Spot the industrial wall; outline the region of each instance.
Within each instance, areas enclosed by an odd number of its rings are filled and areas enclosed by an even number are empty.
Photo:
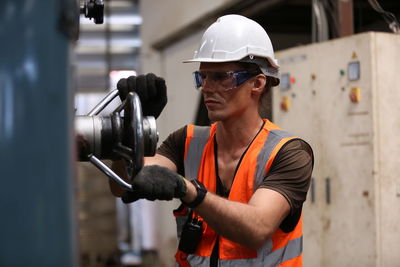
[[[365,33],[345,38],[281,51],[276,54],[281,66],[281,86],[274,91],[273,104],[274,121],[280,126],[308,140],[315,151],[315,165],[312,184],[304,209],[304,266],[359,266],[394,267],[400,265],[400,256],[398,252],[400,203],[399,154],[400,142],[398,136],[400,129],[400,79],[395,70],[400,58],[400,36],[386,33]]]

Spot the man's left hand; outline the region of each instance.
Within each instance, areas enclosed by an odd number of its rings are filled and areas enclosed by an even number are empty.
[[[127,78],[123,78],[118,81],[117,88],[119,92],[119,95],[122,101],[125,99],[129,92],[136,92],[140,99],[144,116],[153,116],[158,119],[158,117],[167,103],[167,88],[164,79],[153,74],[154,73],[148,73],[150,74],[135,76],[131,76]]]
[[[134,178],[132,184],[132,191],[128,191],[123,194],[122,199],[123,203],[130,203],[142,198],[150,200],[171,200],[174,198],[180,198],[186,195],[187,189],[186,184],[183,177],[167,168],[156,165],[149,166],[144,166],[138,174]]]

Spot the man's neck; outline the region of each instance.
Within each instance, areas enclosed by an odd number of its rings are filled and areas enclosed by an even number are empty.
[[[227,121],[221,121],[217,123],[217,128],[216,135],[218,146],[220,151],[234,151],[239,149],[246,148],[254,138],[260,129],[263,124],[263,120],[259,116],[255,116],[250,119],[231,120]]]

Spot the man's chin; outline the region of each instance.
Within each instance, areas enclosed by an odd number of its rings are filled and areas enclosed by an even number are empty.
[[[219,116],[218,116],[217,112],[213,111],[208,111],[208,119],[211,121],[217,121]]]
[[[208,111],[208,116],[209,120],[213,122],[220,121],[222,118],[221,114],[218,114],[218,112],[212,111]]]

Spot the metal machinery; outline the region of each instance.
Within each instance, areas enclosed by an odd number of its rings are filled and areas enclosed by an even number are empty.
[[[0,191],[0,205],[1,209],[0,232],[1,239],[0,266],[77,266],[76,222],[74,196],[73,113],[72,92],[70,85],[71,77],[69,61],[71,39],[78,29],[77,20],[79,13],[74,1],[54,1],[50,0],[24,1],[5,0],[1,2],[0,17],[0,174],[2,184]]]
[[[114,90],[90,112],[85,116],[77,116],[75,120],[75,126],[77,138],[78,161],[88,161],[96,166],[110,178],[130,191],[131,186],[128,182],[123,180],[109,168],[110,161],[103,162],[99,159],[124,159],[128,164],[128,178],[132,177],[139,171],[143,164],[143,156],[154,156],[158,136],[154,117],[143,117],[138,96],[132,92],[110,115],[98,115],[114,97],[118,96],[118,91]],[[77,167],[77,180],[79,187],[79,258],[82,266],[105,265],[116,260],[118,240],[118,231],[116,223],[115,198],[110,194],[110,190],[107,182],[100,178],[102,174],[86,162],[78,162]]]
[[[77,137],[78,157],[79,161],[89,161],[110,178],[130,191],[131,185],[125,181],[116,174],[105,164],[99,159],[123,159],[127,162],[128,177],[132,179],[143,166],[143,162],[144,156],[154,156],[158,139],[158,134],[156,128],[155,117],[143,117],[140,100],[137,94],[133,92],[129,93],[126,98],[117,109],[108,116],[97,116],[118,94],[118,90],[114,90],[107,95],[87,116],[77,116],[75,122],[75,126]],[[124,117],[120,116],[124,110]]]
[[[154,155],[158,139],[154,117],[143,117],[139,97],[134,93],[130,93],[122,103],[110,114],[105,116],[100,114],[113,99],[118,96],[118,91],[114,90],[107,95],[96,107],[85,116],[77,116],[75,120],[78,161],[88,161],[117,183],[129,190],[132,185],[122,179],[107,166],[111,163],[104,163],[99,159],[124,159],[127,164],[128,179],[133,177],[143,167],[143,157]],[[104,264],[115,261],[118,241],[117,236],[118,231],[115,224],[115,202],[105,181],[93,180],[99,173],[88,164],[82,162],[77,164],[77,179],[79,186],[79,248],[80,263],[84,266],[90,266],[94,264]],[[81,11],[87,18],[94,18],[95,24],[101,24],[103,20],[103,12],[104,6],[103,1],[91,0],[85,3]]]
[[[105,164],[99,159],[123,159],[127,162],[128,177],[131,178],[142,168],[144,156],[151,156],[155,154],[158,136],[155,119],[154,117],[143,117],[140,100],[137,94],[133,92],[129,93],[124,101],[108,116],[99,116],[100,112],[115,98],[118,96],[118,90],[114,89],[104,99],[85,116],[77,116],[75,120],[75,124],[78,158],[79,161],[89,161],[110,178],[127,189],[131,189],[131,185],[117,175]],[[87,18],[94,19],[94,24],[102,24],[104,20],[104,4],[103,0],[91,0],[85,1],[79,12]]]
[[[0,169],[2,185],[0,191],[0,205],[1,209],[0,232],[1,239],[0,266],[14,266],[69,267],[78,265],[78,257],[75,164],[76,157],[74,128],[73,91],[71,87],[72,76],[70,61],[72,42],[78,38],[79,28],[79,7],[76,0],[28,0],[22,1],[4,0],[0,12],[0,95]],[[154,118],[143,118],[139,98],[131,92],[123,103],[109,116],[98,116],[99,112],[119,93],[114,91],[89,114],[76,119],[79,160],[89,160],[110,177],[129,189],[130,185],[124,182],[99,160],[106,158],[112,159],[123,158],[128,162],[130,177],[141,168],[144,156],[154,153],[157,136]],[[102,23],[102,1],[90,0],[82,10],[87,17],[94,18],[96,23]]]
[[[370,32],[327,42],[294,48],[277,53],[281,68],[281,85],[273,94],[273,117],[277,124],[309,141],[315,151],[315,165],[311,186],[304,209],[304,265],[309,267],[358,266],[396,267],[400,264],[399,244],[400,234],[400,137],[400,79],[397,68],[400,58],[400,35]]]

